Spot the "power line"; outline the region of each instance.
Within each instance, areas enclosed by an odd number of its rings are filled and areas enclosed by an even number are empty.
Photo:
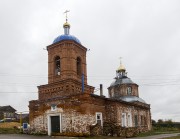
[[[33,77],[44,78],[48,78],[47,75],[38,75],[24,74],[14,74],[4,73],[0,73],[0,76],[5,76],[18,77]]]
[[[10,76],[25,77],[37,77],[44,78],[48,78],[48,76],[46,75],[42,75],[28,74],[19,74],[5,73],[0,73],[0,76]],[[154,74],[150,75],[152,74],[144,75],[131,75],[131,77],[143,77],[141,76],[146,77],[166,77],[170,76],[168,77],[176,76],[180,76],[180,73],[176,74]],[[87,77],[112,77],[112,75],[90,75]]]
[[[166,82],[151,82],[137,83],[138,84],[141,86],[165,86],[174,85],[178,85],[179,86],[180,85],[180,81],[168,81]],[[24,84],[10,83],[0,83],[0,86],[10,86],[25,87],[34,87],[41,86],[38,84],[32,84],[34,85],[30,84]]]
[[[151,77],[149,78],[144,79],[142,78],[136,78],[132,79],[135,80],[137,82],[144,82],[139,84],[139,85],[144,86],[173,86],[171,85],[175,86],[179,86],[180,84],[179,85],[180,79],[180,77],[176,78],[175,79],[174,76],[179,76],[180,74],[176,74],[172,75],[165,75],[166,78],[160,76],[163,76],[161,75],[148,75],[143,77]],[[15,86],[30,87],[34,87],[39,86],[39,83],[35,84],[29,83],[31,84],[19,83],[8,83],[8,82],[6,83],[2,82],[4,83],[0,83],[0,86]],[[104,78],[109,76],[88,76],[89,81],[110,81],[108,80],[112,81],[114,79],[110,78]],[[33,75],[23,74],[19,74],[15,75],[6,73],[0,73],[0,76],[7,76],[24,77],[36,77],[41,78],[41,77],[45,78],[45,75],[44,77],[41,75]],[[173,77],[173,78],[167,78],[168,77]],[[151,81],[153,82],[150,82]]]
[[[0,92],[1,94],[12,93],[10,94],[22,93],[28,94],[35,93],[39,93],[37,92],[7,92],[3,91],[5,92]]]
[[[180,84],[141,84],[141,86],[180,86]]]
[[[23,84],[9,83],[0,83],[0,86],[16,86],[29,87],[36,87],[40,85],[35,84],[37,85],[27,84]]]

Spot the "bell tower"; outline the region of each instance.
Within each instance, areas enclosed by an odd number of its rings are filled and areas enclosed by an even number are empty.
[[[81,45],[81,43],[76,37],[69,34],[70,30],[70,25],[67,20],[67,16],[66,17],[66,21],[63,26],[64,30],[64,34],[59,36],[54,40],[53,44],[47,47],[48,55],[48,83],[51,83],[56,82],[61,80],[70,79],[68,78],[74,79],[80,81],[83,79],[85,84],[87,84],[87,79],[86,60],[86,56],[87,48]],[[67,10],[66,13],[67,14]]]
[[[71,95],[83,93],[92,93],[94,89],[95,88],[88,85],[87,84],[87,73],[86,60],[86,56],[87,48],[83,46],[78,38],[72,35],[70,35],[70,24],[68,23],[67,14],[68,11],[66,11],[66,21],[63,25],[64,30],[64,34],[61,35],[56,38],[51,45],[47,46],[48,56],[48,83],[47,85],[39,86],[39,99],[43,99],[55,97]],[[50,92],[51,96],[48,96]]]

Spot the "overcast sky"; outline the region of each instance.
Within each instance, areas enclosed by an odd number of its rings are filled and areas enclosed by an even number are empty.
[[[82,45],[90,49],[87,53],[88,84],[98,88],[101,82],[104,86],[104,92],[107,96],[107,88],[111,83],[115,76],[115,72],[119,65],[119,57],[123,57],[122,61],[127,70],[129,76],[133,81],[139,85],[139,91],[140,97],[144,99],[151,107],[152,118],[156,120],[159,119],[170,119],[180,122],[180,30],[180,1],[178,0],[96,0],[20,0],[0,0],[0,92],[0,106],[7,105],[13,106],[18,112],[23,111],[28,111],[28,105],[30,100],[37,99],[37,85],[47,84],[47,72],[48,66],[47,51],[42,49],[52,43],[55,38],[63,33],[63,28],[62,26],[65,21],[65,16],[63,13],[66,9],[71,11],[68,16],[71,26],[70,33],[80,39]]]

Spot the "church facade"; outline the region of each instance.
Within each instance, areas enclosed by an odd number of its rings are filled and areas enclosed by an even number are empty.
[[[52,133],[85,133],[90,134],[90,126],[95,125],[104,126],[104,123],[110,122],[123,127],[138,127],[147,130],[151,130],[151,120],[150,105],[145,102],[144,100],[139,97],[138,89],[138,85],[129,78],[127,76],[126,70],[121,63],[120,66],[117,70],[115,80],[108,89],[109,97],[105,97],[102,93],[99,95],[94,95],[94,87],[87,84],[87,77],[86,56],[87,48],[82,45],[79,39],[69,33],[70,29],[70,24],[66,21],[63,26],[64,28],[64,34],[57,37],[51,45],[47,46],[48,56],[48,84],[44,85],[38,86],[38,99],[29,102],[30,120],[30,124],[31,130],[38,132],[42,131],[47,133],[48,135],[52,135]]]

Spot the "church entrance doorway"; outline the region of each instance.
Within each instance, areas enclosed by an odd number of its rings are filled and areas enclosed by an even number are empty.
[[[48,128],[48,134],[50,137],[53,133],[57,134],[55,133],[61,133],[62,132],[62,128],[61,125],[62,127],[61,122],[61,113],[51,113],[47,115],[47,120],[48,120],[47,124]]]
[[[51,132],[54,133],[60,133],[60,116],[51,116]]]

